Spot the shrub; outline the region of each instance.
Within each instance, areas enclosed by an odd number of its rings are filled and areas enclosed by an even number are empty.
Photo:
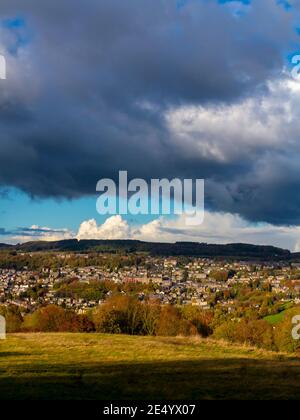
[[[182,314],[184,318],[185,319],[191,322],[196,328],[199,334],[203,337],[207,337],[212,334],[213,330],[212,331],[211,325],[213,320],[213,316],[212,312],[208,311],[205,311],[198,307],[190,305],[182,308]]]
[[[224,339],[228,341],[233,342],[255,346],[267,349],[273,349],[274,345],[273,332],[273,328],[266,321],[262,320],[242,320],[239,322],[232,322],[225,323],[220,326],[216,329],[214,333],[214,337],[218,339]]]
[[[220,325],[214,330],[213,337],[217,339],[223,339],[230,342],[235,342],[236,340],[236,336],[237,322],[225,322]]]
[[[22,316],[18,307],[14,305],[11,305],[7,307],[5,306],[1,306],[0,309],[0,315],[1,315],[5,318],[6,322],[6,330],[8,333],[12,333],[19,332],[21,329],[22,324],[23,320]]]
[[[34,313],[26,316],[24,322],[23,326],[23,330],[27,331],[36,332],[78,332],[93,331],[94,327],[92,323],[87,316],[83,315],[78,315],[71,311],[67,311],[60,307],[54,305],[50,305],[39,309]]]

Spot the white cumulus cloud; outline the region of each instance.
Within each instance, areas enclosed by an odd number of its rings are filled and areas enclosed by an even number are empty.
[[[289,249],[292,251],[300,251],[300,226],[288,227],[277,226],[265,223],[258,224],[249,222],[237,215],[226,213],[208,212],[207,210],[204,221],[201,225],[191,227],[186,223],[185,216],[181,216],[173,219],[162,217],[145,224],[138,226],[129,225],[127,221],[120,216],[113,216],[107,219],[102,225],[98,225],[95,219],[85,221],[81,224],[77,235],[77,239],[134,239],[143,241],[160,242],[192,241],[195,242],[218,243],[222,244],[231,243],[249,243],[261,245],[271,245]]]
[[[121,216],[117,215],[109,218],[101,225],[98,226],[96,220],[94,219],[82,222],[77,235],[77,239],[81,240],[84,239],[129,239],[131,236],[130,228],[127,222],[123,220]]]

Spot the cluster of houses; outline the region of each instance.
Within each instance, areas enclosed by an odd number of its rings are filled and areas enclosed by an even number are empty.
[[[216,293],[228,291],[236,285],[253,283],[258,282],[268,284],[272,291],[281,295],[283,300],[294,300],[296,304],[300,302],[300,282],[295,284],[294,292],[291,296],[290,285],[286,284],[295,277],[295,272],[300,274],[300,266],[291,264],[279,264],[247,262],[230,262],[199,258],[189,259],[189,263],[182,263],[181,258],[157,258],[147,257],[146,261],[139,267],[133,266],[110,270],[100,267],[90,266],[78,268],[72,268],[67,265],[59,269],[44,268],[39,272],[34,272],[25,267],[21,270],[5,269],[0,269],[0,303],[5,305],[14,304],[27,311],[33,311],[42,305],[55,304],[81,313],[102,303],[104,301],[88,300],[83,298],[61,297],[56,293],[58,284],[68,279],[75,279],[83,283],[108,280],[118,284],[133,283],[139,283],[147,286],[147,293],[149,297],[159,300],[163,304],[192,305],[207,309],[212,305],[211,298]],[[218,300],[218,304],[229,308],[233,302],[229,298]],[[222,272],[231,274],[227,277],[222,278]],[[144,298],[145,294],[141,292],[140,299]],[[215,272],[221,274],[215,277]]]

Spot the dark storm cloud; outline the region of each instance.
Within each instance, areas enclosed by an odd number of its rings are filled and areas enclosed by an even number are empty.
[[[248,96],[268,91],[266,81],[280,76],[283,64],[283,58],[296,38],[293,29],[293,14],[287,12],[273,0],[256,0],[240,19],[229,7],[212,0],[191,1],[178,8],[176,0],[102,0],[72,1],[2,0],[0,14],[5,24],[0,31],[0,51],[6,54],[8,62],[8,79],[0,83],[0,185],[18,187],[33,196],[46,197],[72,198],[94,193],[97,180],[103,177],[113,177],[122,169],[128,170],[131,177],[138,176],[145,178],[183,176],[206,178],[212,182],[209,197],[210,206],[215,209],[237,212],[254,220],[279,220],[284,213],[286,221],[298,220],[293,203],[287,210],[283,203],[271,217],[266,210],[265,196],[272,199],[280,193],[262,179],[263,187],[255,198],[257,205],[256,209],[242,202],[243,194],[256,189],[248,181],[244,193],[241,177],[249,176],[255,165],[256,153],[240,153],[230,160],[222,162],[206,155],[183,155],[180,147],[175,143],[164,118],[168,110],[185,105],[231,104]],[[289,178],[287,174],[279,187],[289,190]],[[18,17],[18,25],[9,24]]]

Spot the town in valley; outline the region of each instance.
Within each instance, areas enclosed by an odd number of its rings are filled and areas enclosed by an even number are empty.
[[[229,261],[222,259],[175,257],[127,256],[61,253],[51,254],[21,253],[2,260],[0,271],[0,305],[15,305],[24,313],[33,312],[40,307],[53,304],[82,313],[102,304],[116,291],[124,295],[129,294],[136,289],[140,301],[154,299],[163,305],[196,306],[204,310],[209,310],[217,307],[229,313],[234,311],[238,304],[239,290],[247,288],[262,294],[271,304],[264,307],[264,299],[253,299],[253,310],[275,310],[286,305],[292,306],[300,303],[300,263],[294,262]],[[22,265],[23,260],[26,265]]]

